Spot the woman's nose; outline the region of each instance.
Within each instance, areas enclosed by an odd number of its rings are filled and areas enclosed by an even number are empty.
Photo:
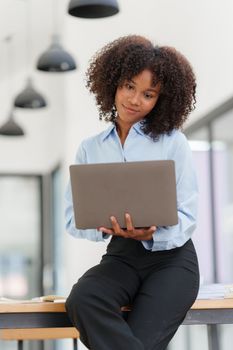
[[[139,105],[140,103],[140,97],[138,93],[135,93],[133,94],[128,98],[129,102],[133,105]]]

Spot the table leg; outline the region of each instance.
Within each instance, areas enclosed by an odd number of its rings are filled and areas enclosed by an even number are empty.
[[[78,350],[78,340],[79,339],[75,338],[73,340],[73,350]]]
[[[211,350],[219,350],[219,344],[218,329],[216,324],[209,324],[208,326],[207,324],[208,338],[208,349]]]
[[[23,340],[18,340],[17,343],[17,350],[23,350]]]

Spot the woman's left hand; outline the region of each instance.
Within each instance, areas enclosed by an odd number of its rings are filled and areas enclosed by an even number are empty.
[[[134,228],[130,215],[127,212],[125,215],[126,229],[122,229],[119,224],[117,220],[114,216],[110,217],[111,223],[112,223],[112,227],[111,229],[103,227],[100,227],[99,230],[100,231],[107,234],[114,235],[126,238],[131,238],[137,240],[150,240],[152,239],[152,235],[154,234],[156,230],[156,226],[152,226],[148,228]]]

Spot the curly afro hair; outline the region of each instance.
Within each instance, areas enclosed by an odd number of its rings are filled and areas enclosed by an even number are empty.
[[[112,122],[116,122],[115,97],[116,91],[118,86],[122,86],[124,82],[129,80],[136,76],[144,70],[149,69],[152,73],[154,86],[159,82],[161,86],[159,98],[155,106],[147,116],[141,121],[142,129],[145,133],[156,139],[159,135],[167,133],[168,135],[174,129],[181,129],[189,114],[195,107],[196,100],[195,96],[196,86],[196,81],[194,73],[187,59],[179,52],[174,48],[166,46],[155,46],[147,39],[141,36],[135,35],[130,35],[118,39],[104,46],[92,59],[86,74],[87,80],[87,87],[95,96],[101,119]]]

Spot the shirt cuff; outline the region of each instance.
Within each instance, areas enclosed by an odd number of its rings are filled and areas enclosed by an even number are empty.
[[[146,250],[150,250],[151,252],[153,245],[153,239],[149,240],[145,241],[146,240],[141,241],[143,245]]]

